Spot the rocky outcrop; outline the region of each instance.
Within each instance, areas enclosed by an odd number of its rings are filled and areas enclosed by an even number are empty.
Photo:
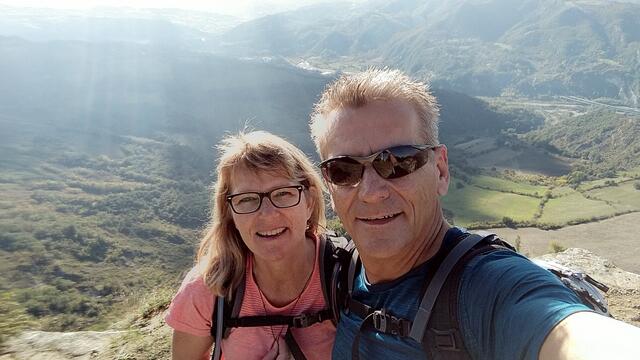
[[[67,359],[82,360],[94,359],[98,354],[107,350],[112,340],[117,337],[122,335],[126,331],[106,331],[102,332],[92,331],[68,332],[59,332],[27,331],[18,336],[11,339],[5,344],[5,348],[0,355],[0,360],[63,360]]]
[[[547,261],[552,261],[577,271],[582,271],[598,281],[606,285],[610,288],[606,295],[610,311],[615,318],[640,327],[640,275],[628,272],[619,268],[609,260],[594,254],[587,250],[579,248],[570,248],[562,252],[540,256],[537,258]]]

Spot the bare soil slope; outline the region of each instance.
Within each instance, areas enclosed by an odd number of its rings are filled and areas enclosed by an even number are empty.
[[[535,228],[524,228],[516,229],[506,228],[488,229],[514,245],[517,235],[521,241],[521,252],[532,257],[539,256],[551,252],[550,243],[553,242],[565,248],[573,247],[586,249],[599,256],[608,259],[616,266],[627,271],[640,274],[640,213],[632,213],[601,221],[566,227],[556,230],[542,230]]]

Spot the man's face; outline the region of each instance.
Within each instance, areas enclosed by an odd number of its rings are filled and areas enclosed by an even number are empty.
[[[382,260],[399,256],[410,256],[419,246],[434,226],[440,226],[442,220],[439,205],[439,196],[447,193],[449,178],[446,147],[442,146],[430,152],[427,164],[409,175],[399,178],[386,180],[379,176],[371,166],[366,166],[361,182],[355,187],[328,185],[332,200],[332,205],[363,256]],[[322,153],[327,154],[327,159],[343,155],[366,156],[378,151],[395,146],[423,144],[425,142],[420,119],[411,105],[400,100],[375,101],[363,107],[338,109],[330,113],[327,120],[332,122],[327,135],[327,141]]]

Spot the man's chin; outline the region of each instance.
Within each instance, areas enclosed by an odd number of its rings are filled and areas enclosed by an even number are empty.
[[[361,256],[370,261],[383,262],[395,257],[401,255],[402,249],[401,247],[393,246],[397,244],[390,244],[390,240],[384,239],[372,240],[374,241],[369,240],[365,242],[361,242],[355,241],[356,246],[360,255]]]

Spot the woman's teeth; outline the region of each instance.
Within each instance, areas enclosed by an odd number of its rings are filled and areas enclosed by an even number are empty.
[[[275,236],[279,235],[285,231],[287,229],[284,227],[280,227],[282,228],[279,228],[267,231],[259,232],[256,233],[260,236],[266,237],[269,236]]]

